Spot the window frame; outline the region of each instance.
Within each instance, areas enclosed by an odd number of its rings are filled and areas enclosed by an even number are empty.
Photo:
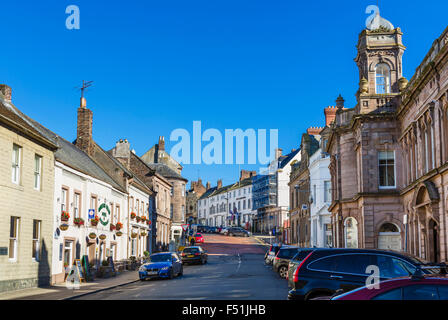
[[[43,157],[37,154],[35,154],[35,159],[34,178],[34,189],[38,191],[41,191],[42,177],[43,159]],[[39,166],[40,167],[36,168],[36,160],[38,160]],[[38,171],[36,170],[37,168],[38,170]]]
[[[397,187],[396,165],[396,154],[395,150],[385,150],[383,151],[378,151],[378,188],[381,189],[396,189]],[[380,164],[381,159],[380,158],[380,154],[382,153],[392,153],[393,155],[393,167],[394,181],[394,185],[392,186],[385,186],[381,185],[381,172],[380,168],[381,166],[385,166],[387,171],[387,165],[388,167],[387,161],[389,161],[388,157],[386,160],[386,164],[384,165]],[[386,179],[387,177],[387,172],[386,173]]]
[[[8,260],[11,262],[17,262],[18,258],[18,249],[20,229],[20,217],[14,216],[10,216],[10,228],[9,245]],[[11,241],[14,241],[14,244],[13,257],[11,257]],[[11,236],[12,227],[11,223],[13,222],[14,220],[14,230],[15,234]]]
[[[13,143],[13,148],[12,157],[13,157],[11,165],[12,167],[11,179],[12,183],[17,184],[15,185],[20,185],[21,177],[21,165],[23,152],[23,148],[20,145]],[[17,151],[17,157],[16,154],[16,149]]]
[[[378,94],[390,94],[391,92],[391,69],[390,67],[387,63],[383,62],[379,62],[375,67],[375,93]],[[381,65],[382,68],[383,66],[387,68],[388,75],[378,73],[378,69]],[[378,84],[378,80],[379,78],[383,79],[385,83],[381,84]],[[380,88],[382,88],[384,92],[379,92],[378,88],[382,87]]]
[[[42,222],[43,221],[34,219],[33,222],[33,230],[32,245],[33,243],[32,249],[32,259],[37,262],[40,261],[40,252],[41,234]],[[36,222],[37,223],[37,227],[35,230]],[[37,234],[35,234],[35,231],[37,231]]]

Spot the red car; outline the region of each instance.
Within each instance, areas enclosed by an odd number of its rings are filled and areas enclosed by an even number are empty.
[[[195,242],[198,243],[204,243],[204,239],[202,235],[203,234],[197,233],[193,236],[195,237]]]
[[[332,298],[331,300],[448,300],[448,276],[445,274],[427,274],[425,275],[397,278],[380,282],[379,285],[379,289],[372,288],[370,289],[366,286],[353,290],[341,295]]]

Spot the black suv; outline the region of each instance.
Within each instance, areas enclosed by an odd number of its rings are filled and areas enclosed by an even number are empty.
[[[227,235],[232,236],[243,236],[248,237],[250,236],[249,232],[244,229],[240,227],[230,227],[228,230]]]
[[[295,269],[292,275],[288,275],[288,284],[291,289],[288,294],[288,299],[307,300],[323,296],[331,296],[337,291],[343,293],[365,285],[367,278],[373,274],[367,272],[367,266],[377,266],[379,270],[380,281],[403,276],[408,276],[414,274],[418,266],[422,262],[413,257],[395,252],[391,251],[368,249],[324,249],[314,250],[302,253],[307,255],[298,265]]]
[[[297,247],[284,247],[280,248],[273,261],[273,270],[279,274],[281,278],[286,278],[288,274],[288,268],[290,260],[293,257],[298,253],[299,248]]]

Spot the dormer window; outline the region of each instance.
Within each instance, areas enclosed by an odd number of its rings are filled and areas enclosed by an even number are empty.
[[[388,65],[384,63],[381,63],[376,66],[376,93],[379,94],[386,94],[391,92],[390,77],[390,69]]]

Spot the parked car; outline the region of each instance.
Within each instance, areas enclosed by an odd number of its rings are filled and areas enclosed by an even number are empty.
[[[294,287],[292,286],[293,282],[288,279],[293,279],[294,272],[300,263],[306,258],[308,254],[315,250],[323,249],[327,249],[325,248],[299,248],[297,251],[296,255],[292,257],[289,261],[288,268],[288,272],[286,278],[288,280],[288,284],[290,288]]]
[[[290,247],[283,247],[279,249],[273,261],[273,270],[279,274],[281,278],[287,278],[288,272],[288,268],[291,257],[292,258],[298,253],[299,247],[296,247],[292,246]]]
[[[223,227],[219,232],[221,234],[222,234],[226,235],[228,231],[228,228],[227,227]]]
[[[163,252],[150,255],[143,265],[139,268],[139,278],[143,281],[149,278],[167,278],[171,279],[175,277],[183,274],[183,268],[182,261],[176,253],[168,252]]]
[[[415,274],[411,276],[392,279],[380,282],[377,288],[365,286],[334,297],[330,300],[448,300],[448,277],[445,270],[443,274],[438,273],[430,274],[423,274],[420,268],[418,268]]]
[[[423,262],[408,255],[398,253],[393,251],[361,249],[321,249],[311,251],[307,255],[300,263],[295,270],[292,277],[289,277],[288,284],[292,289],[288,292],[288,299],[307,300],[322,296],[332,296],[336,291],[347,292],[365,285],[367,278],[371,274],[366,271],[368,266],[377,266],[379,269],[381,281],[393,278],[406,276],[415,273],[417,266]]]
[[[195,235],[194,233],[195,242],[198,243],[204,243],[204,239],[201,233],[196,233]]]
[[[250,233],[246,230],[240,227],[232,227],[228,229],[227,234],[229,236],[238,236],[249,237],[250,235]]]
[[[190,246],[192,247],[188,247],[184,248],[181,254],[181,259],[184,264],[189,263],[198,263],[203,264],[207,263],[208,257],[208,255],[206,251],[199,246]]]
[[[272,244],[267,251],[264,258],[267,265],[271,265],[273,264],[273,260],[275,257],[278,251],[282,245],[280,244]]]

